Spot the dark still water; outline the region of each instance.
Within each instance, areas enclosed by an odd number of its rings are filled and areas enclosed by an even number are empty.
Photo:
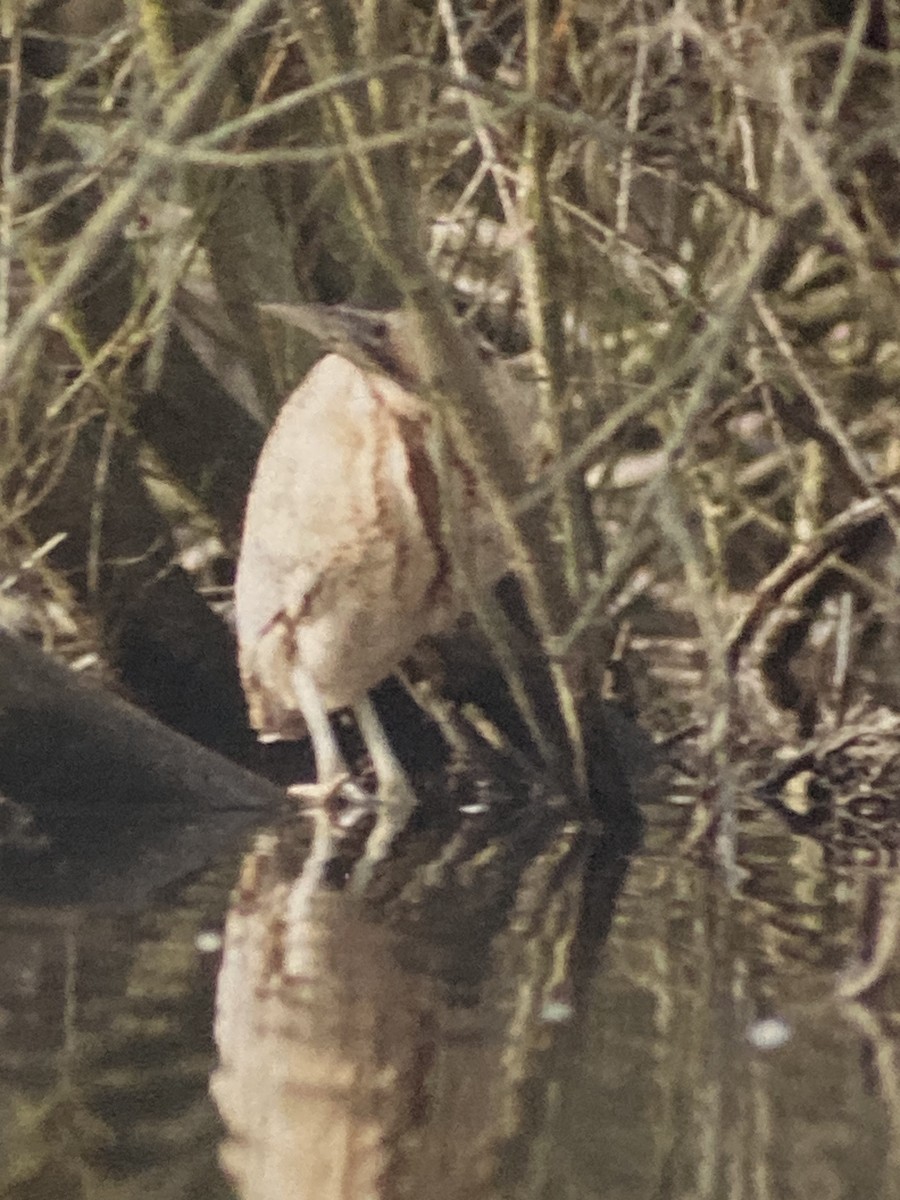
[[[686,858],[680,847],[683,810],[671,803],[648,807],[646,836],[629,864],[595,837],[525,814],[497,820],[475,813],[455,830],[409,838],[361,898],[336,886],[342,872],[325,837],[300,820],[252,831],[200,872],[128,913],[2,901],[0,920],[0,1197],[18,1200],[245,1198],[272,1200],[387,1197],[470,1200],[504,1197],[564,1200],[887,1198],[900,1196],[900,971],[890,963],[891,880],[876,866],[835,864],[813,839],[788,834],[774,816],[756,811],[744,821],[739,850],[748,874],[741,895],[728,897],[714,870]],[[870,949],[882,934],[883,981],[862,1000],[837,998],[836,979],[861,944]]]

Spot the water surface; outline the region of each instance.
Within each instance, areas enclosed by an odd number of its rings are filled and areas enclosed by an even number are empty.
[[[877,865],[838,864],[813,838],[789,833],[775,814],[753,808],[743,820],[739,856],[748,873],[739,895],[729,895],[714,868],[685,856],[683,808],[656,801],[646,807],[647,833],[629,862],[597,834],[520,813],[498,821],[475,813],[453,832],[412,837],[361,897],[341,888],[343,866],[320,837],[309,859],[311,825],[295,820],[252,830],[195,877],[165,889],[137,912],[3,902],[0,919],[0,1196],[41,1200],[87,1197],[319,1197],[490,1197],[641,1200],[646,1197],[890,1198],[900,1195],[900,973],[889,965],[882,983],[860,999],[840,999],[835,984],[847,964],[872,938],[872,897],[881,894],[889,913],[890,881]]]

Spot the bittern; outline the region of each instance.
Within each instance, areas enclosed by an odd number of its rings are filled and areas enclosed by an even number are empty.
[[[240,670],[252,724],[263,737],[300,738],[307,730],[312,740],[320,795],[338,790],[350,774],[332,729],[329,713],[350,707],[372,760],[382,802],[410,809],[415,799],[369,697],[369,690],[394,672],[424,636],[448,630],[467,605],[467,589],[474,580],[489,588],[505,570],[502,539],[472,470],[437,437],[437,417],[414,391],[414,366],[404,356],[397,323],[380,315],[341,310],[326,317],[309,307],[268,306],[274,313],[323,335],[322,320],[333,344],[345,350],[322,358],[288,397],[262,450],[248,501],[235,588]]]

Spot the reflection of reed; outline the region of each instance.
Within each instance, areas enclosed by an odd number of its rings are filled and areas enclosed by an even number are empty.
[[[76,1200],[103,1195],[118,1200],[184,1200],[188,1196],[225,1200],[227,1186],[215,1162],[216,1117],[206,1093],[210,1061],[210,971],[194,946],[197,933],[219,916],[233,864],[227,863],[185,887],[178,898],[141,917],[68,910],[5,908],[0,913],[0,1190],[4,1200]]]
[[[883,878],[874,876],[868,879],[859,931],[859,942],[853,959],[841,974],[837,986],[838,995],[847,999],[862,996],[882,981],[895,963],[900,935],[900,880],[893,877]]]
[[[276,867],[289,833],[246,864],[244,876],[252,880],[229,913],[219,985],[216,1031],[222,1061],[212,1088],[231,1135],[223,1154],[227,1169],[246,1200],[379,1196],[494,1197],[529,1167],[528,1144],[536,1144],[553,1108],[557,1049],[576,1009],[585,962],[585,914],[590,909],[593,950],[608,925],[591,901],[602,891],[607,916],[626,861],[599,862],[589,840],[549,819],[524,813],[485,832],[463,828],[430,863],[394,873],[377,907],[324,887],[325,835],[298,880]]]
[[[841,1013],[845,1020],[857,1030],[864,1042],[873,1079],[873,1089],[881,1099],[887,1119],[889,1131],[882,1173],[883,1185],[879,1193],[883,1200],[897,1200],[900,1195],[900,1049],[895,1031],[891,1030],[889,1022],[859,1003],[849,1003],[842,1006]]]
[[[742,893],[730,895],[720,879],[701,866],[673,854],[658,825],[648,833],[649,847],[634,861],[617,903],[616,922],[604,951],[604,970],[592,983],[580,1052],[564,1088],[549,1172],[560,1195],[560,1180],[591,1181],[590,1196],[633,1198],[664,1195],[681,1200],[781,1200],[785,1197],[898,1200],[900,1149],[897,1092],[897,1016],[870,1022],[862,1039],[848,1031],[847,1017],[860,1026],[861,1005],[840,1005],[833,999],[834,965],[853,923],[846,888],[839,898],[831,865],[804,850],[805,839],[783,833],[764,813],[757,827],[745,825],[742,844],[749,877]],[[790,1036],[777,1050],[759,1050],[748,1036],[757,1018],[784,1014]]]

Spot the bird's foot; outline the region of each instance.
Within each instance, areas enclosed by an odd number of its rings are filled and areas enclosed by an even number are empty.
[[[307,809],[326,813],[332,824],[342,829],[351,829],[376,806],[373,796],[353,780],[349,772],[343,772],[327,779],[311,783],[296,783],[287,789],[289,795],[301,800]]]
[[[310,807],[330,807],[336,802],[342,801],[350,805],[371,809],[375,806],[376,800],[373,795],[353,779],[349,771],[325,780],[308,783],[297,783],[288,787],[287,792],[290,796],[301,799]]]
[[[306,806],[316,808],[327,807],[332,800],[339,795],[350,781],[350,773],[343,773],[331,778],[314,782],[293,784],[287,788],[287,795],[302,800]]]

